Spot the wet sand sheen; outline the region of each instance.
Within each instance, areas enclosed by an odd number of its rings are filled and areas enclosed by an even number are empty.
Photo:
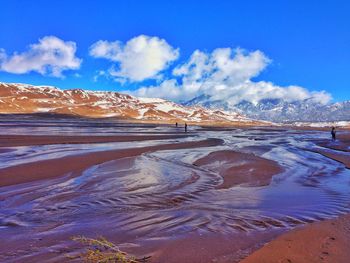
[[[166,140],[184,138],[188,137],[191,135],[172,134],[167,135],[135,135],[113,136],[64,136],[42,135],[0,135],[0,147],[7,147],[26,146],[41,145],[64,144],[81,144],[85,143],[88,144],[97,143],[120,142],[144,141],[153,140]]]
[[[315,143],[318,144],[316,145],[323,147],[320,149],[312,149],[311,151],[322,155],[326,157],[341,163],[350,170],[350,133],[345,133],[347,134],[341,134],[338,136],[336,141],[323,140]]]
[[[330,152],[323,150],[313,150],[313,152],[320,154],[326,157],[341,163],[346,167],[349,169],[350,169],[350,154],[348,153],[334,152]]]
[[[219,173],[223,178],[223,183],[216,188],[221,189],[231,188],[233,186],[242,184],[246,186],[263,186],[269,184],[273,176],[284,171],[278,164],[278,163],[267,159],[256,156],[254,154],[237,152],[228,150],[212,152],[206,156],[195,161],[193,164]]]
[[[216,146],[221,144],[224,142],[219,139],[209,139],[200,141],[186,142],[160,145],[130,149],[112,150],[110,151],[96,152],[72,156],[29,163],[22,164],[5,168],[0,170],[0,187],[35,181],[35,180],[50,179],[69,173],[72,175],[76,175],[88,167],[113,160],[140,155],[147,152],[166,150],[171,150],[192,148]]]

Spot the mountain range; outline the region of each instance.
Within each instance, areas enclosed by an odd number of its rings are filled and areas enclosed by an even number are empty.
[[[157,98],[140,98],[116,92],[102,91],[91,91],[79,89],[62,90],[56,87],[48,86],[35,86],[27,84],[5,83],[0,83],[0,113],[9,114],[55,113],[76,116],[99,118],[114,118],[150,122],[171,122],[216,123],[266,124],[268,122],[283,123],[306,122],[329,122],[350,121],[350,101],[325,104],[318,103],[313,100],[303,100],[290,102],[280,99],[263,99],[256,103],[243,100],[233,105],[224,100],[215,100],[211,95],[201,95],[193,99],[179,104],[171,101]]]
[[[280,99],[261,99],[258,103],[254,104],[251,102],[243,100],[238,103],[233,105],[226,101],[222,100],[215,100],[212,96],[206,95],[201,95],[191,100],[187,101],[181,104],[188,106],[202,106],[209,109],[221,109],[229,112],[233,112],[243,114],[249,118],[269,121],[281,123],[298,122],[323,122],[346,121],[350,121],[350,101],[338,102],[336,103],[322,104],[309,99],[291,102]]]
[[[22,114],[45,113],[65,114],[66,115],[99,118],[114,118],[150,122],[172,122],[215,123],[263,124],[263,122],[254,121],[241,114],[237,113],[214,109],[206,109],[201,106],[186,106],[162,99],[154,98],[139,98],[132,96],[115,92],[99,91],[89,91],[81,89],[62,90],[56,87],[48,86],[35,86],[26,84],[8,83],[0,83],[0,113],[5,114]]]

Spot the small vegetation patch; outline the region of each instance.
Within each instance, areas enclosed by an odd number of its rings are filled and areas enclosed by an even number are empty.
[[[139,263],[146,262],[151,258],[149,257],[137,258],[126,253],[120,250],[119,247],[105,239],[104,237],[100,237],[96,239],[89,238],[82,236],[72,237],[73,240],[85,245],[88,246],[85,252],[79,255],[79,258],[85,262],[94,263]]]

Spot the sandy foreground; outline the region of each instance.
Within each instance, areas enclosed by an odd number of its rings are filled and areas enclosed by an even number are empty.
[[[0,245],[0,261],[12,263],[15,258],[21,262],[63,262],[68,259],[63,255],[82,249],[68,240],[73,236],[83,234],[101,234],[118,244],[122,243],[126,251],[136,255],[151,255],[151,262],[205,263],[210,262],[224,263],[231,262],[265,263],[282,262],[290,263],[323,262],[350,263],[350,215],[345,215],[334,219],[308,224],[297,218],[286,218],[297,228],[287,233],[281,222],[272,218],[259,219],[255,213],[250,220],[238,217],[233,220],[226,214],[220,214],[221,205],[215,206],[214,202],[208,203],[208,214],[198,205],[190,203],[188,209],[180,210],[183,204],[198,199],[205,208],[207,200],[198,194],[209,188],[211,194],[225,195],[232,187],[257,188],[272,184],[274,176],[282,173],[286,170],[276,161],[260,156],[272,149],[269,145],[260,147],[257,142],[267,140],[257,129],[246,136],[247,140],[253,141],[257,146],[244,146],[240,149],[219,149],[225,142],[220,138],[196,138],[192,133],[108,136],[0,135],[0,154],[11,153],[15,147],[30,146],[92,144],[119,142],[145,142],[155,140],[161,141],[156,145],[94,151],[21,163],[0,169],[0,187],[7,190],[0,198],[5,203],[8,197],[15,198],[11,206],[24,205],[27,201],[44,199],[45,206],[50,206],[47,217],[53,220],[44,226],[40,224],[40,217],[35,217],[33,228],[24,228],[20,222],[8,220],[0,221],[3,226],[8,227],[1,234],[8,241]],[[86,221],[86,214],[73,214],[72,222],[60,217],[80,210],[79,199],[72,201],[74,208],[63,206],[55,208],[55,202],[67,201],[79,195],[94,195],[93,188],[103,184],[97,178],[80,186],[82,193],[67,191],[46,200],[45,193],[38,190],[41,183],[60,182],[81,176],[83,172],[92,167],[96,168],[103,178],[123,177],[123,171],[130,171],[137,159],[150,154],[184,151],[200,151],[204,148],[208,153],[199,155],[184,166],[191,169],[189,178],[178,184],[176,180],[166,188],[152,194],[150,199],[142,196],[143,188],[137,185],[126,189],[126,193],[136,193],[129,199],[131,203],[141,209],[141,214],[133,214],[130,220],[120,224],[126,229],[105,227],[115,224],[114,217],[105,219],[103,214],[93,210],[113,202],[113,198],[106,200],[94,200],[95,205],[84,200],[83,204],[93,212],[88,216],[101,224],[82,223],[75,226],[76,222]],[[337,142],[315,138],[313,142],[321,148],[306,149],[350,168],[349,148],[350,144],[350,134],[339,134]],[[153,237],[133,243],[130,240],[152,233],[153,227],[160,232],[174,229],[170,237]],[[279,135],[285,131],[266,128],[267,138]],[[186,235],[186,227],[197,229],[205,229],[205,233],[200,232]],[[181,219],[180,215],[192,210],[201,212]],[[161,162],[162,154],[151,156],[155,161],[151,166]],[[181,192],[172,194],[173,189],[194,186]],[[230,229],[236,229],[240,232],[231,234],[223,224],[229,224]],[[242,136],[229,129],[221,129],[230,135]],[[165,174],[167,169],[178,169],[166,166],[159,168]],[[207,181],[196,186],[204,174]],[[45,207],[35,212],[40,215]],[[282,135],[282,141],[277,141],[275,145],[284,143]],[[158,196],[161,201],[152,203]],[[130,197],[118,196],[117,200]],[[24,192],[22,197],[13,197]],[[151,181],[145,188],[153,186]],[[272,226],[273,230],[263,231]],[[260,196],[256,196],[256,200],[258,204]],[[138,204],[138,198],[143,202]],[[213,220],[218,220],[211,226]],[[152,214],[156,210],[160,212]]]
[[[350,214],[334,219],[313,223],[299,229],[293,230],[283,235],[268,243],[259,250],[255,252],[247,258],[242,261],[242,263],[316,263],[320,262],[339,263],[346,263],[350,262],[350,252],[349,248],[350,240]],[[319,145],[327,148],[339,150],[343,152],[335,153],[329,152],[326,150],[315,150],[315,152],[344,164],[350,170],[350,158],[348,153],[350,152],[350,134],[343,134],[338,137],[338,142],[324,141],[317,142]]]
[[[243,263],[317,263],[321,262],[336,263],[348,263],[350,260],[350,252],[349,248],[350,240],[350,215],[346,215],[332,220],[328,220],[321,222],[313,223],[300,229],[290,231],[289,233],[283,235],[272,241],[259,250],[241,262]]]

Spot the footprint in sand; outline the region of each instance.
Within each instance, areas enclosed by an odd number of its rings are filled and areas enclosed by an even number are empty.
[[[333,242],[333,241],[337,240],[333,237],[329,237],[325,238],[321,246],[321,247],[323,251],[321,252],[320,259],[323,260],[325,259],[325,257],[329,256],[330,253],[328,251],[331,246]]]

